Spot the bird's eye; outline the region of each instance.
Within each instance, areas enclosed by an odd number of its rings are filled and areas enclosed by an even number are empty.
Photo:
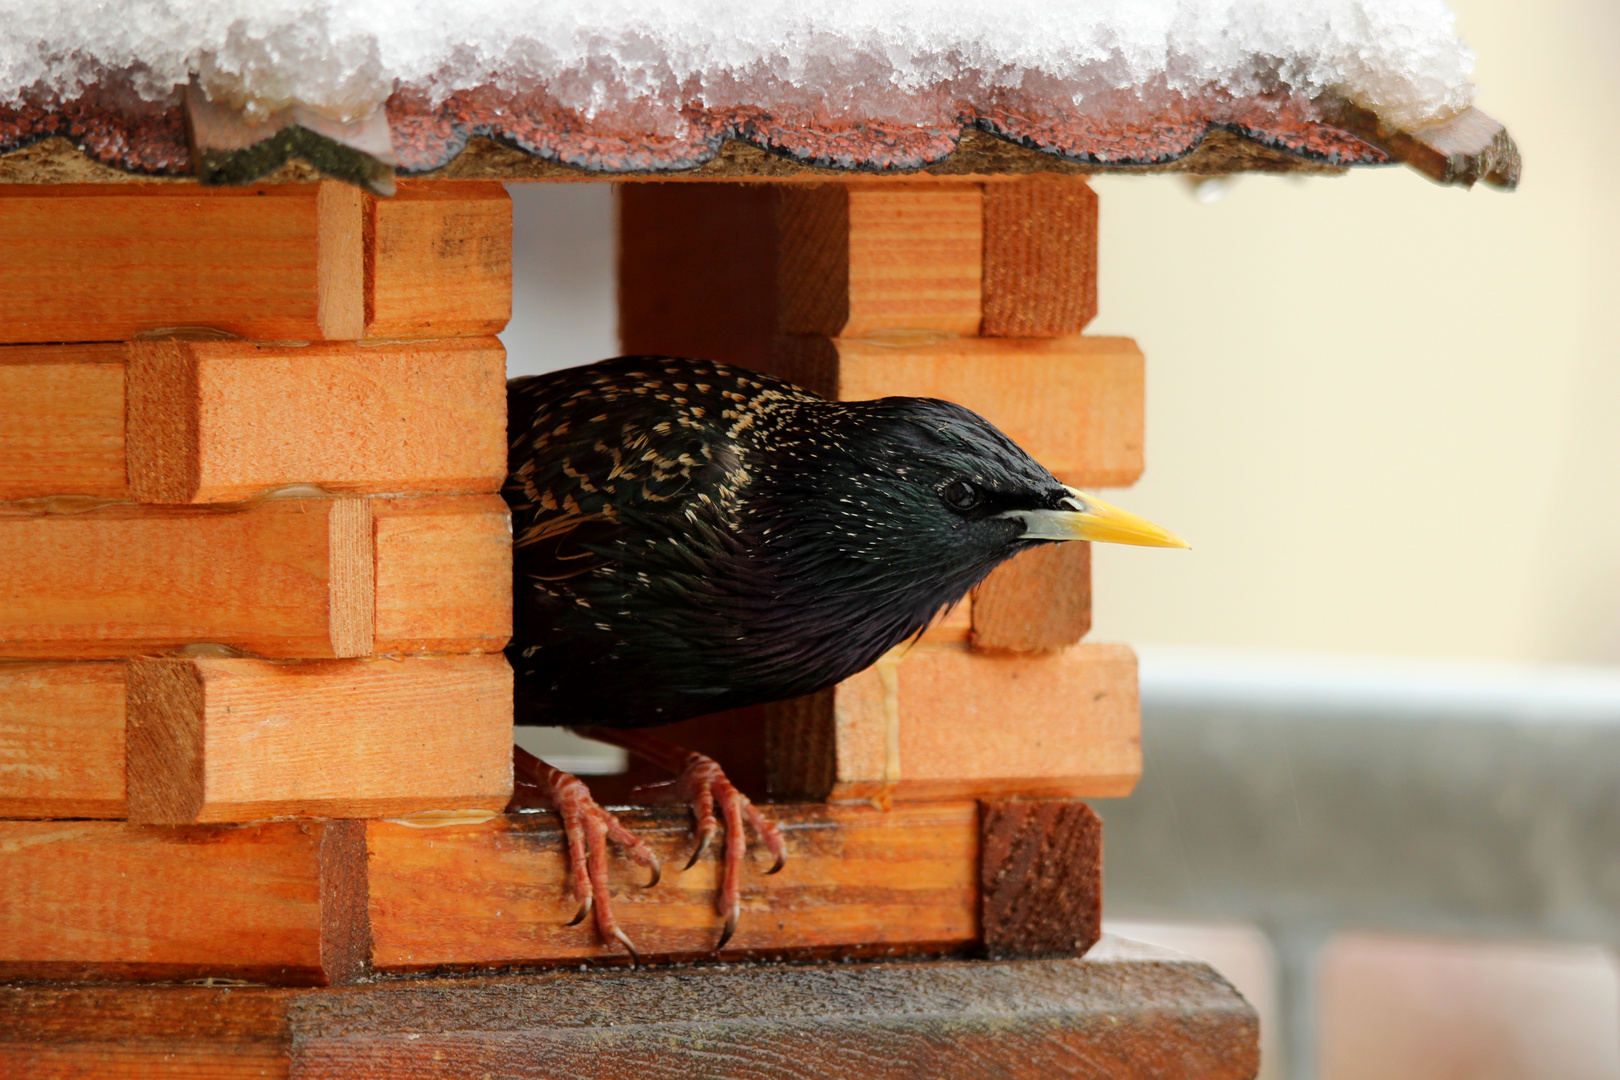
[[[976,486],[965,480],[956,480],[947,485],[941,492],[942,499],[950,507],[959,511],[970,510],[979,504],[983,495]]]

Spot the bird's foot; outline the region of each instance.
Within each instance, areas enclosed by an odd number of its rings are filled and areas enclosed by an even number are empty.
[[[713,759],[695,752],[688,752],[677,779],[677,792],[692,806],[695,818],[695,849],[686,867],[691,868],[703,856],[720,827],[715,812],[716,803],[725,822],[725,831],[721,885],[717,898],[717,912],[726,920],[716,950],[722,949],[734,934],[740,913],[740,872],[746,856],[746,842],[743,823],[744,817],[776,860],[768,873],[774,874],[782,869],[786,860],[785,841],[779,828],[767,819],[731,782]]]
[[[617,818],[597,804],[582,780],[549,765],[518,747],[514,747],[515,773],[534,787],[536,797],[559,814],[567,842],[572,893],[580,909],[568,926],[578,925],[594,913],[596,926],[604,941],[618,941],[628,950],[633,962],[640,962],[633,942],[619,925],[613,913],[607,879],[608,839],[612,839],[632,861],[649,869],[651,877],[645,888],[658,884],[661,866],[649,846],[624,828]]]
[[[695,849],[685,868],[690,869],[706,852],[724,821],[725,833],[717,911],[726,920],[715,951],[722,949],[734,934],[740,914],[740,875],[746,856],[745,818],[775,860],[768,874],[781,871],[787,859],[785,840],[779,828],[762,814],[743,793],[733,785],[715,759],[639,731],[616,729],[588,728],[579,733],[620,746],[676,774],[676,794],[691,805],[694,815]]]

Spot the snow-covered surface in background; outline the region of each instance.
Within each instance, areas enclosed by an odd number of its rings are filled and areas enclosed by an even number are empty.
[[[1451,114],[1471,104],[1472,54],[1455,38],[1453,17],[1441,0],[577,0],[349,0],[0,0],[0,103],[35,96],[66,101],[110,73],[148,99],[163,98],[196,75],[212,98],[267,111],[296,101],[340,117],[362,116],[399,87],[419,88],[436,97],[484,85],[521,93],[542,90],[560,104],[593,115],[630,108],[668,114],[691,101],[710,108],[770,104],[775,110],[802,108],[853,118],[922,123],[948,119],[962,98],[1008,105],[1073,102],[1086,112],[1172,108],[1178,95],[1342,95],[1402,128]]]

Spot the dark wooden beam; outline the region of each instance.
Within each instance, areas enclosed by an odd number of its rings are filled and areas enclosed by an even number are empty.
[[[1066,1077],[1078,1080],[1247,1080],[1258,1067],[1258,1019],[1253,1009],[1209,967],[1188,958],[1121,941],[1083,960],[910,962],[548,973],[501,977],[393,981],[327,990],[196,987],[0,987],[0,1073],[11,1075],[179,1076],[192,1075],[413,1078],[431,1076],[653,1078],[723,1075],[743,1080],[814,1077],[867,1080]]]

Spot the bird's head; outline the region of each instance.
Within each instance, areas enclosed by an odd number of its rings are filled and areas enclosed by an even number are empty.
[[[999,563],[1033,545],[1057,541],[1088,540],[1155,546],[1186,547],[1183,541],[1161,528],[1062,483],[984,418],[956,404],[931,399],[890,398],[863,402],[827,403],[808,409],[783,433],[761,492],[768,501],[773,535],[767,545],[792,555],[789,576],[836,590],[859,590],[932,612],[957,600]]]

